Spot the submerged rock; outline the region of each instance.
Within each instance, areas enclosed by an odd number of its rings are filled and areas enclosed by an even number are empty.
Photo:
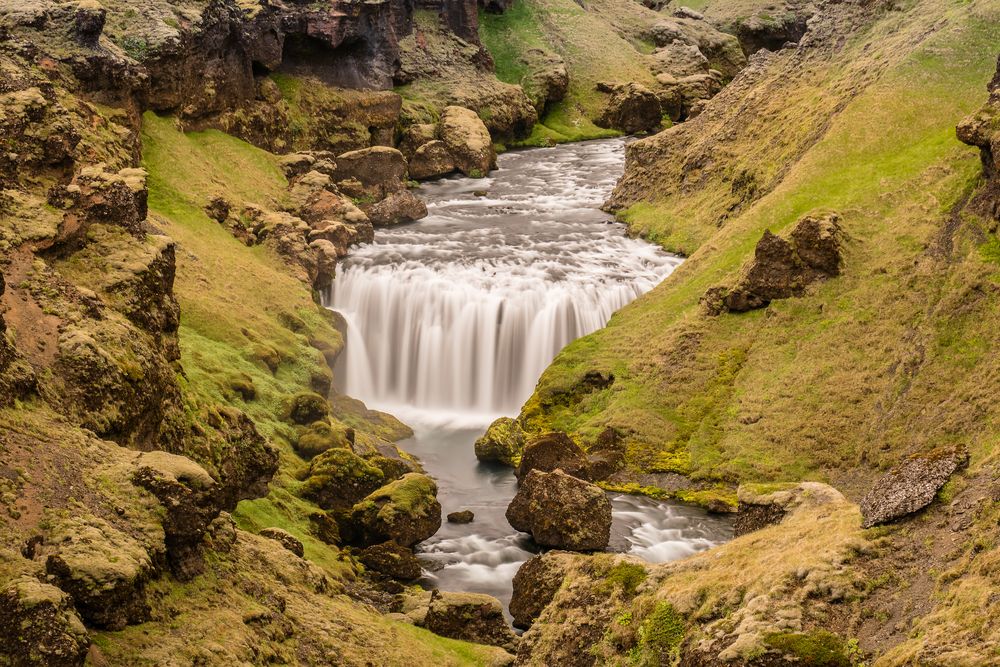
[[[559,470],[549,473],[533,470],[522,480],[520,488],[506,511],[506,516],[512,527],[523,532],[528,532],[539,545],[578,551],[604,550],[609,543],[612,517],[610,502],[604,492],[597,486],[571,476]]]
[[[432,594],[429,607],[424,618],[424,627],[434,633],[446,637],[482,644],[498,646],[514,652],[516,648],[517,638],[507,625],[500,601],[491,596],[481,594],[444,592],[435,590]]]
[[[519,480],[524,479],[530,471],[552,472],[557,469],[578,478],[590,481],[590,467],[587,455],[565,432],[551,432],[534,437],[527,443],[515,474]]]
[[[30,576],[25,575],[11,581],[0,592],[0,662],[13,665],[44,665],[54,667],[78,667],[83,665],[90,643],[87,631],[73,607],[70,597],[57,587],[41,582]]]
[[[401,478],[375,491],[354,506],[349,514],[342,518],[341,533],[351,543],[365,545],[376,544],[391,540],[405,547],[410,547],[432,536],[441,527],[441,506],[437,499],[437,486],[433,479],[420,473],[408,473]]]
[[[484,435],[477,439],[474,446],[477,459],[486,462],[495,462],[514,467],[522,455],[525,445],[525,435],[516,420],[508,417],[501,417],[491,424]]]
[[[474,513],[470,510],[461,510],[463,511],[452,512],[447,515],[447,519],[448,523],[465,524],[471,523],[474,519]]]
[[[951,450],[918,455],[908,458],[896,466],[876,482],[860,503],[863,520],[862,526],[866,528],[890,522],[916,512],[930,504],[953,473],[966,463],[967,455],[962,451]]]

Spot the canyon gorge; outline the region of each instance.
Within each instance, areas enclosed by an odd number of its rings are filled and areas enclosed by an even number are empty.
[[[1000,448],[997,444],[1000,326],[1000,1],[968,0],[0,0],[0,665],[684,665],[784,666],[1000,665]]]

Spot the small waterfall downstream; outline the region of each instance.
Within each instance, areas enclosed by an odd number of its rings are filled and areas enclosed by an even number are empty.
[[[566,344],[603,326],[615,312],[663,280],[681,261],[640,240],[632,239],[599,208],[623,168],[624,140],[607,140],[505,154],[499,158],[499,169],[485,179],[450,178],[422,185],[419,194],[428,204],[429,216],[418,223],[379,231],[373,244],[354,249],[342,264],[328,296],[328,305],[342,314],[347,324],[347,344],[336,371],[342,390],[413,425],[416,436],[400,445],[420,458],[425,469],[437,480],[444,513],[470,508],[476,513],[473,524],[445,524],[435,536],[418,546],[427,584],[448,590],[486,592],[509,604],[513,574],[537,549],[529,537],[512,529],[503,515],[517,488],[511,469],[477,463],[472,443],[496,416],[516,414],[548,364]],[[732,536],[729,523],[690,506],[612,494],[614,522],[611,549],[631,552],[655,563],[675,559],[709,547]]]

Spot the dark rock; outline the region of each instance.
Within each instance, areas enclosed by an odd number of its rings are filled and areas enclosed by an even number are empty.
[[[283,529],[273,527],[261,529],[258,534],[263,537],[279,542],[283,547],[300,558],[304,556],[304,548],[301,541]]]
[[[811,13],[807,11],[777,13],[769,12],[765,15],[759,14],[748,17],[740,21],[736,27],[736,35],[743,50],[748,56],[762,50],[777,51],[784,48],[786,44],[797,44],[805,34],[808,28],[808,23]]]
[[[384,199],[372,205],[363,207],[373,225],[378,226],[385,226],[416,221],[427,216],[427,206],[409,190],[402,190],[391,194]]]
[[[84,626],[76,612],[68,595],[54,586],[39,581],[33,577],[24,575],[9,582],[0,592],[0,662],[11,665],[44,665],[50,667],[82,667],[90,644],[90,639]]]
[[[207,441],[192,447],[192,451],[201,451],[199,447],[204,446],[214,453],[213,461],[201,461],[202,465],[211,471],[220,485],[218,499],[222,508],[232,511],[240,500],[259,498],[267,495],[269,483],[278,468],[278,452],[258,431],[253,421],[243,411],[223,406],[217,406],[205,416],[205,424],[212,429]]]
[[[312,460],[307,477],[300,490],[302,496],[314,502],[324,509],[347,509],[378,489],[385,483],[385,476],[382,470],[345,448],[332,448],[322,453]]]
[[[591,481],[604,480],[621,470],[625,462],[625,447],[620,434],[613,428],[607,427],[600,433],[588,452],[589,468],[587,479]]]
[[[477,459],[481,461],[501,463],[513,467],[521,456],[525,445],[525,435],[516,421],[507,417],[501,417],[491,424],[484,435],[477,439],[474,446]]]
[[[540,118],[544,113],[547,105],[561,101],[565,98],[569,88],[569,75],[564,60],[558,54],[542,49],[528,49],[521,58],[528,70],[521,82],[522,87],[536,109]]]
[[[600,117],[595,122],[598,126],[618,130],[628,134],[658,131],[662,123],[662,115],[660,99],[654,92],[641,84],[633,83],[611,86],[598,86],[599,90],[610,91],[610,97],[606,106]]]
[[[231,209],[231,205],[223,196],[214,196],[205,207],[205,212],[209,217],[217,222],[222,223],[228,218]]]
[[[350,544],[371,545],[391,540],[408,548],[432,536],[441,527],[441,504],[436,500],[437,487],[433,479],[420,473],[408,473],[398,480],[392,482],[374,492],[355,505],[340,521],[341,534]]]
[[[866,528],[890,522],[918,511],[931,503],[940,489],[948,481],[952,474],[967,462],[967,455],[962,451],[951,450],[934,452],[913,456],[903,461],[878,480],[860,502],[863,521],[862,526]]]
[[[447,515],[447,520],[449,523],[462,524],[466,524],[471,523],[474,519],[474,513],[470,510],[461,510],[463,511],[452,512]]]
[[[791,240],[787,241],[766,230],[756,247],[754,259],[744,269],[735,286],[731,288],[719,287],[709,290],[701,301],[711,315],[727,311],[742,312],[767,306],[772,300],[801,295],[807,286],[815,281],[836,276],[840,273],[842,235],[836,214],[821,217],[809,216],[799,221],[791,233]]]
[[[411,581],[420,577],[422,572],[420,564],[411,549],[401,546],[392,540],[363,549],[358,556],[359,560],[370,569],[398,580]]]
[[[106,10],[96,2],[81,2],[75,10],[74,23],[75,30],[80,43],[87,46],[96,47],[106,22]]]
[[[551,551],[533,557],[521,565],[513,579],[513,591],[509,609],[512,616],[514,627],[527,630],[551,601],[561,586],[566,574],[565,554],[555,551]]]
[[[337,523],[330,515],[323,511],[318,511],[310,513],[309,517],[311,528],[311,533],[320,540],[327,544],[335,545],[339,544],[341,540]]]
[[[601,550],[607,547],[610,538],[611,518],[611,505],[605,493],[597,486],[566,474],[559,470],[549,473],[533,470],[522,480],[517,493],[507,509],[506,516],[512,527],[518,530],[530,533],[535,541],[541,545],[577,551]]]
[[[221,511],[215,480],[199,465],[185,457],[162,452],[149,452],[141,455],[136,465],[136,469],[131,482],[155,495],[164,509],[163,525],[168,558],[173,572],[180,580],[189,580],[204,570],[201,555],[202,539],[211,523]]]
[[[551,472],[559,468],[565,473],[589,481],[589,462],[585,453],[568,435],[562,432],[552,432],[533,437],[526,445],[519,465],[516,470],[516,477],[522,481],[531,470],[538,470],[542,472]]]
[[[516,646],[517,638],[506,623],[500,601],[493,597],[481,594],[444,592],[436,590],[432,592],[430,604],[424,622],[424,627],[438,635],[470,642],[497,646],[513,651]]]

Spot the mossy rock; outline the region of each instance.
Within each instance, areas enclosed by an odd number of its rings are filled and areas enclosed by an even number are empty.
[[[349,429],[345,426],[324,421],[317,421],[310,425],[298,435],[295,445],[296,451],[304,458],[311,458],[319,455],[331,449],[350,449]]]
[[[480,461],[495,462],[514,467],[518,464],[525,448],[525,434],[515,420],[508,417],[501,417],[491,424],[484,435],[475,441],[475,454]]]
[[[302,425],[311,424],[329,417],[331,410],[329,402],[322,395],[312,392],[300,392],[289,399],[286,415],[287,420],[293,423]]]
[[[370,545],[392,540],[403,546],[410,547],[430,537],[440,528],[442,521],[441,506],[436,498],[437,486],[433,479],[420,473],[409,473],[377,490],[355,505],[349,515],[342,518],[341,533],[355,544]]]
[[[386,478],[380,469],[346,448],[329,449],[313,459],[309,469],[309,475],[302,486],[300,492],[302,496],[315,502],[324,509],[346,509],[380,488]]]
[[[807,633],[773,633],[766,636],[763,642],[769,647],[787,656],[797,658],[798,664],[807,665],[811,667],[851,667],[853,662],[848,654],[848,644],[842,637],[824,630],[815,630]]]
[[[32,576],[24,575],[10,582],[0,593],[0,633],[3,637],[3,647],[0,651],[0,663],[16,665],[82,665],[91,642],[86,629],[73,607],[70,597],[55,586],[41,582]]]

